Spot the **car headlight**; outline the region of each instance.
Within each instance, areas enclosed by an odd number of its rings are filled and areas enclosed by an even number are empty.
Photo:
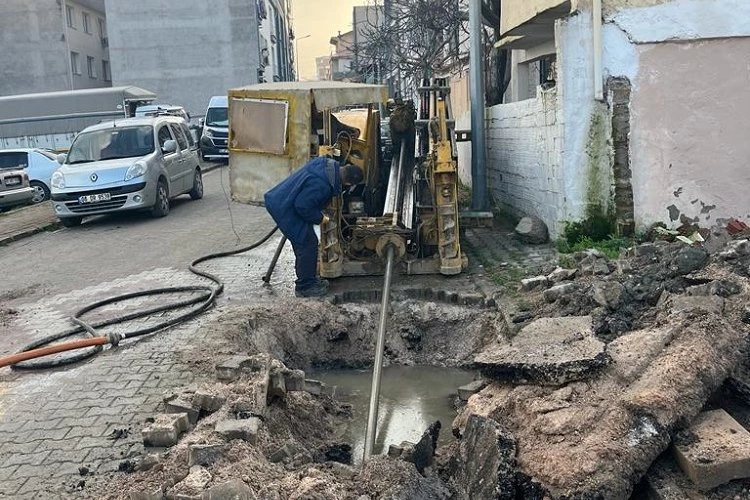
[[[147,168],[146,165],[140,162],[137,162],[127,170],[124,181],[128,181],[135,178],[143,176],[146,172]]]
[[[206,137],[210,138],[214,137],[214,132],[210,129],[206,128],[205,130],[204,128],[203,136]]]
[[[64,175],[59,171],[55,171],[52,176],[51,180],[51,184],[53,188],[60,189],[64,189],[65,187],[65,182]]]

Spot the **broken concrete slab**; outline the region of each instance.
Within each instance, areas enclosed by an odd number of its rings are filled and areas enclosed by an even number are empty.
[[[592,286],[591,295],[594,301],[601,306],[613,310],[617,309],[622,303],[625,293],[625,289],[623,285],[616,281],[598,281]]]
[[[521,280],[520,290],[524,292],[528,292],[540,289],[544,289],[549,286],[549,282],[546,276],[535,276],[537,277],[526,278]]]
[[[305,379],[305,391],[311,394],[316,395],[321,395],[323,391],[323,384],[321,381],[310,379]]]
[[[558,267],[548,275],[547,278],[550,283],[559,283],[563,281],[573,280],[578,273],[578,269],[569,269]]]
[[[529,324],[507,343],[496,343],[489,346],[475,357],[475,366],[487,377],[508,382],[521,383],[534,383],[550,385],[560,385],[573,381],[589,378],[609,363],[609,357],[605,351],[605,345],[594,336],[591,316],[578,317],[542,318]]]
[[[747,336],[740,325],[723,316],[701,313],[689,316],[675,316],[662,328],[668,331],[658,333],[659,339],[645,348],[640,347],[650,330],[624,335],[618,339],[621,353],[628,353],[628,358],[640,360],[639,370],[617,370],[618,361],[603,369],[599,377],[583,382],[574,382],[561,389],[540,385],[515,385],[494,383],[472,397],[454,424],[455,433],[464,434],[469,416],[474,413],[495,419],[515,437],[518,449],[518,472],[539,482],[552,498],[629,498],[635,485],[658,456],[669,447],[671,440],[670,430],[694,418],[738,363],[742,355],[737,348]],[[559,392],[569,388],[569,395]]]
[[[208,414],[214,413],[220,409],[226,401],[226,397],[222,395],[213,393],[206,390],[197,390],[194,395],[191,402],[193,407]]]
[[[202,500],[255,500],[257,497],[251,488],[246,483],[239,479],[234,479],[229,481],[219,484],[210,488],[203,492],[202,496]]]
[[[750,477],[750,433],[722,409],[701,413],[688,429],[679,434],[675,440],[674,450],[677,461],[684,472],[701,490],[708,490],[733,480]]]
[[[483,380],[476,380],[458,388],[458,395],[460,400],[464,402],[468,401],[471,396],[481,391],[487,384],[487,382]]]
[[[219,421],[214,428],[216,432],[228,440],[240,439],[248,442],[252,444],[256,443],[258,433],[262,422],[258,417],[250,417],[243,419],[228,419]]]
[[[441,427],[441,423],[438,421],[430,425],[428,429],[423,434],[419,441],[415,443],[407,460],[414,464],[417,469],[420,473],[424,473],[424,471],[427,467],[431,466],[433,462]]]
[[[142,435],[144,446],[151,447],[165,447],[174,446],[179,441],[179,436],[189,428],[189,419],[186,413],[178,414],[161,414],[156,416],[151,424],[142,430]]]
[[[568,295],[575,292],[579,289],[578,285],[574,283],[566,283],[551,287],[543,292],[543,297],[547,302],[551,303],[555,302]]]

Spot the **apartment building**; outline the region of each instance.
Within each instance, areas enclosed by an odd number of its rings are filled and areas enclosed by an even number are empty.
[[[105,0],[108,23],[110,49],[112,56],[112,77],[115,85],[135,85],[155,92],[160,102],[184,106],[192,116],[202,116],[211,95],[226,95],[228,89],[261,82],[294,80],[292,47],[288,0],[217,0],[210,2],[199,0]]]
[[[104,0],[4,0],[0,5],[0,89],[0,95],[9,95],[52,91],[71,90],[112,86],[112,81]]]

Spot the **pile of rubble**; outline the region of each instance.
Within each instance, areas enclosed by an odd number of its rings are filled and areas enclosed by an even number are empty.
[[[463,438],[451,474],[463,479],[456,485],[460,498],[476,498],[481,484],[499,498],[627,499],[634,493],[660,499],[709,498],[750,498],[750,420],[748,336],[750,317],[750,241],[725,239],[694,244],[659,242],[640,245],[623,252],[619,259],[610,260],[595,250],[575,254],[576,268],[556,270],[521,282],[523,308],[505,305],[506,328],[474,358],[489,385],[472,397],[452,426],[455,434]]]

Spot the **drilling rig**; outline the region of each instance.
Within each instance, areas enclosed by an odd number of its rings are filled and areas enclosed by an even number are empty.
[[[458,177],[454,127],[450,106],[450,90],[445,80],[439,79],[419,88],[419,102],[391,99],[387,106],[388,119],[381,120],[380,111],[373,107],[324,112],[324,141],[318,153],[341,162],[357,165],[365,171],[365,183],[345,192],[328,206],[329,221],[321,227],[319,266],[321,276],[328,278],[347,276],[386,274],[388,265],[387,249],[393,248],[394,272],[409,274],[432,274],[457,275],[467,266],[467,258],[462,254],[459,236]]]

